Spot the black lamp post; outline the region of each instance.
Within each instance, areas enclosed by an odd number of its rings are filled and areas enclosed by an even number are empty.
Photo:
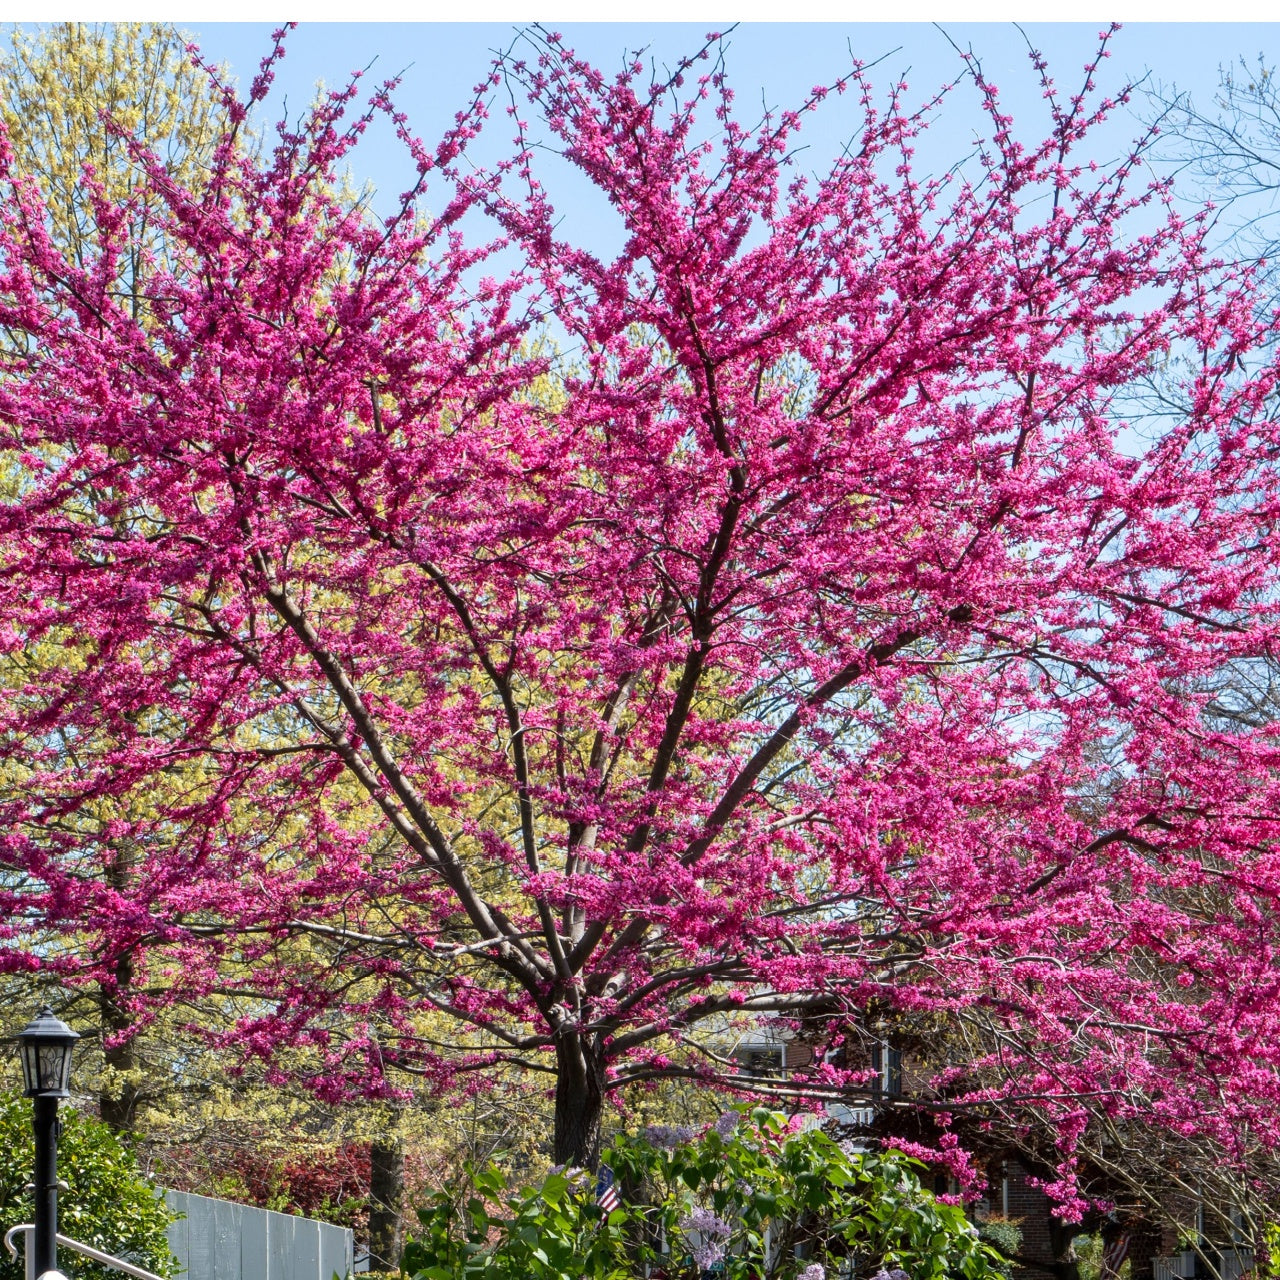
[[[47,1005],[18,1035],[26,1095],[34,1100],[35,1170],[35,1207],[32,1255],[35,1277],[56,1270],[57,1203],[58,1187],[57,1175],[58,1103],[67,1096],[73,1047],[79,1036],[54,1015]]]

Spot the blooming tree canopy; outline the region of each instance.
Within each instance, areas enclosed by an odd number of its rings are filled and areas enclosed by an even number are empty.
[[[149,146],[164,153],[168,172],[185,185],[198,184],[206,173],[213,148],[227,122],[217,118],[225,103],[187,53],[185,39],[171,27],[154,24],[120,23],[98,26],[62,22],[33,32],[15,25],[7,48],[0,51],[0,110],[17,167],[39,177],[44,220],[60,251],[71,261],[82,262],[82,232],[91,251],[96,239],[94,200],[134,198],[130,243],[117,260],[116,296],[127,306],[138,276],[164,259],[164,236],[150,227],[147,190],[128,154],[129,130],[144,130]],[[173,1082],[171,1076],[145,1070],[138,1037],[128,1034],[135,1016],[128,1005],[133,955],[120,949],[109,983],[96,989],[92,982],[81,984],[79,1003],[95,1002],[103,1056],[97,1087],[100,1116],[118,1131],[133,1127],[140,1096],[149,1093],[153,1100]],[[134,848],[121,840],[96,873],[127,893]],[[83,1054],[76,1065],[80,1089],[90,1084]],[[94,185],[83,182],[84,164],[94,165]],[[121,128],[108,130],[101,121],[106,112]]]
[[[1176,1130],[1280,1138],[1275,732],[1207,713],[1224,672],[1270,659],[1277,623],[1277,434],[1268,330],[1247,274],[1218,268],[1134,156],[1098,168],[1088,143],[1111,103],[1051,91],[1049,137],[1024,146],[976,64],[968,66],[990,134],[969,164],[932,180],[914,174],[912,144],[951,99],[914,111],[901,86],[879,100],[858,70],[834,92],[747,130],[736,119],[715,40],[656,84],[638,61],[610,79],[536,31],[527,62],[506,59],[434,150],[415,141],[384,89],[355,117],[353,84],[258,152],[239,145],[240,122],[270,81],[270,58],[244,105],[226,93],[229,124],[198,192],[132,142],[151,225],[162,208],[165,252],[127,308],[113,288],[142,198],[96,200],[96,249],[70,261],[47,231],[38,185],[7,161],[0,212],[0,416],[7,446],[0,523],[0,750],[5,962],[107,983],[120,954],[132,956],[135,1012],[212,997],[239,1011],[238,1042],[308,1075],[325,1096],[382,1088],[386,1067],[451,1085],[504,1062],[554,1076],[558,1161],[591,1162],[606,1094],[676,1073],[738,1079],[724,1052],[731,1017],[817,1014],[835,1030],[867,1007],[936,1010],[986,1027],[990,1069],[948,1105],[1036,1103],[1056,1117],[1066,1158],[1084,1120],[1081,1099]],[[368,118],[389,114],[417,168],[417,183],[385,223],[338,197],[336,176]],[[562,240],[536,165],[539,129],[609,199],[626,237],[614,260]],[[855,111],[853,142],[825,176],[806,179],[788,158],[809,110]],[[493,89],[532,103],[509,162],[487,170],[464,163]],[[136,875],[122,888],[97,873],[127,841]],[[829,1091],[861,1081],[827,1065],[806,1082]],[[23,947],[32,921],[77,943]]]

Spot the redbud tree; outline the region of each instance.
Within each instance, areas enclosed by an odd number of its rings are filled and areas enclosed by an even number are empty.
[[[1280,1139],[1277,740],[1270,724],[1223,723],[1207,710],[1227,675],[1270,660],[1277,628],[1277,456],[1270,326],[1247,274],[1207,260],[1200,219],[1182,219],[1134,153],[1099,167],[1089,147],[1112,102],[1056,92],[1043,65],[1049,135],[1025,144],[975,63],[952,92],[917,110],[903,85],[877,97],[864,71],[751,129],[738,122],[716,40],[657,81],[638,61],[610,78],[534,31],[433,149],[415,139],[384,88],[359,113],[354,82],[259,148],[241,145],[246,112],[266,94],[272,58],[242,103],[225,90],[228,126],[198,191],[132,138],[139,196],[95,199],[92,251],[70,259],[49,232],[38,183],[7,159],[0,213],[0,416],[6,439],[0,587],[0,836],[8,966],[108,984],[127,953],[138,1025],[163,1005],[231,1011],[234,1041],[333,1098],[421,1075],[442,1090],[515,1066],[554,1083],[557,1160],[591,1162],[607,1097],[627,1085],[681,1075],[742,1084],[725,1052],[734,1018],[806,1018],[837,1038],[874,1008],[982,1026],[984,1056],[926,1106],[1038,1108],[1055,1123],[1065,1161],[1058,1197],[1073,1205],[1070,1153],[1092,1109],[1232,1145]],[[384,114],[398,130],[417,177],[389,219],[339,197],[339,175],[367,122]],[[564,240],[539,165],[550,144],[608,199],[623,238],[613,259]],[[966,93],[985,111],[986,139],[965,165],[930,179],[915,172],[915,142]],[[806,177],[792,157],[807,113],[845,112],[851,143],[825,174]],[[116,284],[146,211],[163,222],[164,253],[127,306]],[[510,103],[517,139],[503,164],[467,163],[491,102]],[[846,1062],[789,1082],[828,1095],[866,1083]],[[125,885],[98,874],[126,844],[136,873]]]

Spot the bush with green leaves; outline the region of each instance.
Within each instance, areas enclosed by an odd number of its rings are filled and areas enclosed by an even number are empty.
[[[135,1158],[108,1127],[64,1105],[61,1109],[58,1172],[66,1187],[59,1195],[59,1233],[167,1276],[176,1274],[177,1265],[167,1245],[166,1228],[173,1218],[153,1185],[138,1170]],[[15,1093],[0,1093],[0,1232],[33,1218],[33,1199],[27,1187],[32,1178],[34,1161],[31,1101]],[[59,1268],[73,1280],[119,1280],[119,1275],[64,1248],[59,1251]],[[0,1280],[24,1280],[22,1252],[16,1262],[0,1255]]]
[[[979,1226],[979,1236],[993,1245],[1003,1255],[1010,1258],[1018,1254],[1022,1246],[1023,1232],[1018,1220],[1012,1220],[1002,1216],[989,1218]]]
[[[1261,1245],[1258,1263],[1255,1274],[1268,1280],[1280,1280],[1280,1223],[1268,1222],[1263,1224]]]
[[[820,1280],[842,1276],[893,1280],[995,1280],[1002,1275],[998,1251],[979,1239],[958,1205],[941,1202],[920,1183],[919,1163],[898,1153],[850,1155],[821,1130],[793,1131],[786,1117],[758,1108],[748,1113],[728,1112],[701,1136],[667,1128],[616,1139],[603,1158],[615,1173],[622,1205],[606,1214],[596,1202],[596,1178],[582,1170],[553,1170],[539,1185],[515,1190],[493,1165],[476,1174],[466,1199],[441,1193],[419,1212],[422,1231],[406,1248],[403,1269],[418,1280],[626,1280],[645,1276],[692,1280],[710,1274],[718,1280]]]

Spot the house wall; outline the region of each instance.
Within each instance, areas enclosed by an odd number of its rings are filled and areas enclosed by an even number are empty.
[[[1019,1223],[1023,1237],[1020,1252],[1023,1257],[1049,1265],[1055,1260],[1050,1235],[1050,1207],[1048,1198],[1042,1190],[1032,1185],[1027,1171],[1013,1159],[1003,1163],[1003,1181],[997,1176],[992,1179],[992,1210]],[[1019,1269],[1027,1277],[1038,1273],[1029,1268]],[[1006,1198],[1008,1207],[1005,1216],[1004,1205]]]

